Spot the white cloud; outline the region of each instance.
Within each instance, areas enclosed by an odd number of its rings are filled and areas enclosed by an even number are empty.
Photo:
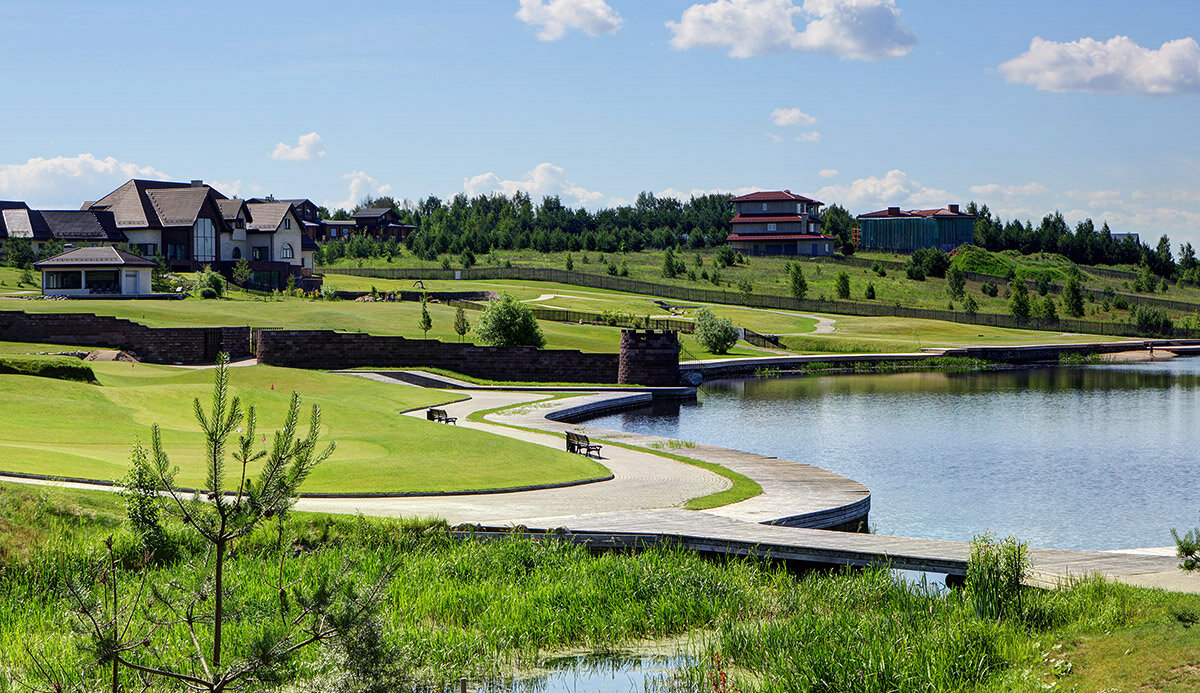
[[[818,122],[817,118],[801,111],[799,108],[776,108],[771,113],[771,119],[776,125],[783,126],[810,125],[814,124]]]
[[[836,169],[826,168],[828,169],[821,169],[818,173],[820,177],[828,179],[836,177],[839,175],[840,171]]]
[[[1012,197],[1048,194],[1050,190],[1036,181],[1019,185],[1003,185],[994,183],[971,186],[968,190],[973,194],[982,196],[1011,198]]]
[[[997,67],[1009,82],[1028,84],[1045,91],[1063,92],[1068,91],[1111,92],[1162,95],[1186,92],[1200,92],[1200,45],[1191,36],[1166,42],[1158,49],[1144,48],[1125,36],[1116,36],[1105,42],[1086,37],[1073,42],[1062,43],[1033,38],[1028,51]]]
[[[816,131],[810,131],[799,134],[794,139],[799,142],[813,143],[821,141],[821,133]]]
[[[694,188],[687,192],[680,191],[673,188],[668,188],[659,192],[655,193],[656,197],[662,198],[671,197],[684,201],[694,197],[701,197],[706,195],[719,194],[730,194],[734,196],[740,196],[765,189],[763,187],[741,187],[733,189],[708,189]]]
[[[769,132],[765,132],[764,135],[772,142],[777,144],[782,142],[783,138],[775,133]]]
[[[211,181],[211,186],[223,194],[229,197],[239,197],[242,191],[245,186],[241,178],[233,181]]]
[[[89,152],[70,157],[32,158],[21,164],[0,164],[0,198],[24,200],[36,206],[42,206],[48,202],[54,206],[73,208],[82,203],[84,198],[94,199],[132,178],[164,180],[169,176],[153,167],[120,161],[111,156],[100,159]]]
[[[582,206],[595,206],[603,204],[612,204],[604,193],[588,190],[568,180],[565,170],[549,162],[543,162],[525,174],[521,180],[502,180],[494,172],[489,172],[464,179],[463,189],[470,196],[484,195],[494,192],[499,192],[510,196],[522,190],[534,198],[556,195],[567,198],[566,202]]]
[[[729,56],[741,58],[787,51],[823,53],[849,59],[876,60],[901,57],[910,53],[917,42],[915,34],[900,22],[900,12],[893,0],[806,0],[798,7],[793,0],[715,0],[711,2],[693,4],[684,11],[679,22],[666,22],[673,35],[669,44],[680,51],[696,47],[729,47]],[[797,18],[807,23],[799,32],[793,23]]]
[[[327,154],[322,137],[315,131],[299,136],[296,146],[290,146],[282,142],[278,143],[270,154],[270,158],[277,160],[296,161],[305,161],[317,158],[322,158]]]
[[[390,184],[380,184],[377,180],[360,170],[345,174],[341,177],[348,180],[348,197],[342,201],[326,201],[325,205],[329,210],[342,209],[349,210],[358,205],[361,200],[368,196],[377,196],[386,195],[391,189]]]
[[[625,21],[603,0],[552,0],[544,4],[542,0],[520,0],[520,7],[515,16],[521,21],[531,26],[540,27],[536,37],[543,41],[554,41],[562,39],[568,29],[578,29],[592,36],[614,34]]]
[[[935,204],[942,205],[951,202],[951,194],[945,190],[927,187],[912,179],[902,170],[890,170],[883,177],[871,176],[855,180],[848,185],[832,185],[821,188],[817,193],[818,199],[822,199],[828,204],[836,203],[857,208],[868,207],[879,209],[891,206],[902,206]]]

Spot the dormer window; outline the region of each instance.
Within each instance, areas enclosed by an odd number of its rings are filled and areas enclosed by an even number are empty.
[[[762,211],[767,211],[768,207],[768,205],[765,201],[763,204],[762,202]]]
[[[767,226],[767,230],[770,232],[774,232],[778,229],[776,223],[768,223]]]
[[[290,223],[290,218],[286,218],[284,219],[283,228],[285,229],[289,229],[291,228]]]

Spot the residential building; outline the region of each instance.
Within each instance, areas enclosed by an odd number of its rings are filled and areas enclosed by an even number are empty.
[[[761,191],[733,198],[735,215],[730,221],[731,233],[726,240],[735,251],[750,255],[788,255],[827,256],[836,251],[836,239],[821,233],[821,222],[819,210],[821,202],[784,190],[780,191]]]
[[[40,253],[50,244],[85,246],[93,246],[123,244],[129,241],[116,225],[112,212],[97,210],[31,210],[25,202],[0,201],[0,249],[11,239],[23,239],[29,242],[32,251]]]
[[[946,208],[903,211],[896,207],[857,216],[860,226],[860,248],[864,250],[879,250],[891,252],[909,252],[924,248],[935,248],[948,252],[964,244],[973,243],[975,215],[961,211],[958,204],[950,204]]]
[[[53,296],[139,296],[151,294],[152,271],[157,264],[153,261],[111,246],[73,248],[55,256],[34,263],[34,267],[42,272],[42,295]]]
[[[352,215],[355,225],[355,232],[370,236],[378,240],[385,240],[391,238],[404,241],[411,232],[416,230],[416,226],[401,223],[398,213],[390,207],[383,208],[368,208],[360,210]]]

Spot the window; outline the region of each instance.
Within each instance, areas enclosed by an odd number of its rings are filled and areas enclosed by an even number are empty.
[[[803,205],[803,204],[798,202],[796,205],[796,212],[799,214],[804,212]]]
[[[240,247],[235,246],[232,251],[232,259],[237,260],[242,258],[242,253]]]
[[[138,255],[143,257],[152,258],[158,255],[158,245],[153,243],[145,243],[141,244],[133,244],[133,252]]]
[[[767,230],[770,232],[774,232],[778,229],[776,223],[768,223],[767,226]]]
[[[210,262],[216,259],[216,241],[215,228],[211,219],[201,218],[194,223],[194,260],[201,262]]]
[[[763,204],[762,202],[762,211],[767,211],[768,207],[768,205],[765,201]]]
[[[283,228],[285,229],[289,229],[291,228],[290,223],[290,218],[285,218],[283,222]]]
[[[181,244],[173,243],[166,246],[168,260],[187,260],[187,248],[186,244]]]
[[[252,250],[252,261],[263,261],[267,259],[267,247],[253,247]]]
[[[281,259],[294,259],[294,253],[292,245],[289,243],[285,243],[281,249]]]
[[[44,273],[44,285],[45,289],[78,289],[82,288],[82,273],[79,271],[48,271]]]

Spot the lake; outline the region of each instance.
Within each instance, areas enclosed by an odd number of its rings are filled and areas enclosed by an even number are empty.
[[[1161,362],[972,372],[912,372],[872,375],[821,375],[705,382],[695,404],[662,404],[589,420],[589,425],[713,444],[817,465],[864,483],[872,492],[871,526],[879,533],[966,541],[986,530],[1044,547],[1099,550],[1173,545],[1169,529],[1193,529],[1200,518],[1197,457],[1200,445],[1200,359],[1179,358]]]

